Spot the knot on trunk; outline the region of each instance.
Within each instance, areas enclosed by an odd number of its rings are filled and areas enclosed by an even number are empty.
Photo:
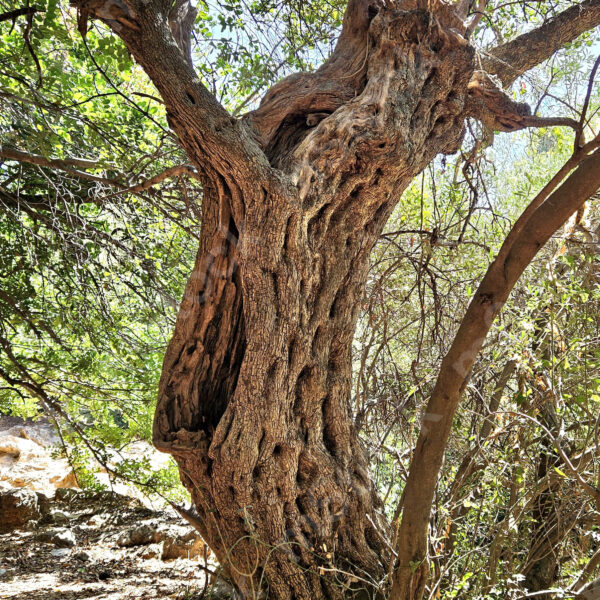
[[[500,81],[484,71],[480,70],[475,72],[468,86],[468,99],[469,111],[486,126],[495,131],[515,131],[526,126],[527,118],[531,116],[531,108],[527,103],[523,103],[513,100],[504,90]]]

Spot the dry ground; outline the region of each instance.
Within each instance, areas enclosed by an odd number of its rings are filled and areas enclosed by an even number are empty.
[[[161,552],[158,544],[123,547],[116,542],[120,536],[138,526],[142,522],[164,530],[181,528],[182,520],[174,514],[150,510],[134,499],[108,493],[90,494],[74,490],[61,490],[50,506],[50,513],[42,521],[0,536],[0,599],[15,600],[58,600],[101,599],[120,600],[173,598],[190,600],[210,597],[209,593],[204,591],[207,583],[206,568],[215,569],[203,552],[193,559],[181,558],[170,560],[143,557]],[[70,530],[75,538],[75,545],[65,548],[46,539],[57,527],[59,531]]]

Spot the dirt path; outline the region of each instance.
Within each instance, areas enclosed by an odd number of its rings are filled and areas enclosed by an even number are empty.
[[[58,490],[56,497],[44,507],[42,519],[0,536],[0,599],[15,600],[55,600],[100,599],[120,600],[173,598],[190,600],[210,597],[209,593],[203,594],[207,580],[205,568],[214,569],[205,553],[203,544],[178,516],[166,512],[152,511],[134,499],[106,492],[91,494],[74,490]],[[192,558],[165,559],[169,556],[199,554]]]

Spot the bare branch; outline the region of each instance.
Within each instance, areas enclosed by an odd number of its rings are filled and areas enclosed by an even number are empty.
[[[166,169],[160,173],[137,185],[125,189],[117,193],[121,194],[130,193],[138,193],[146,190],[160,183],[166,179],[184,175],[196,179],[200,179],[198,174],[190,165],[178,165]]]
[[[119,191],[112,195],[131,193],[139,193],[145,191],[167,179],[184,175],[194,179],[200,179],[198,173],[189,165],[177,165],[168,168],[154,176],[135,185],[127,187],[117,180],[95,175],[73,168],[78,167],[85,169],[96,169],[100,168],[99,162],[81,158],[55,159],[48,159],[40,155],[32,154],[5,147],[0,147],[0,158],[61,170],[67,173],[81,178],[99,182],[119,188]]]
[[[594,486],[585,481],[576,467],[572,463],[568,455],[564,450],[559,440],[546,426],[537,419],[527,414],[510,411],[501,411],[505,414],[508,414],[532,421],[536,426],[540,427],[552,443],[566,469],[577,481],[581,487],[596,504],[600,507],[600,490]]]
[[[77,167],[85,169],[97,169],[99,166],[97,161],[81,158],[55,159],[47,159],[41,155],[37,155],[24,152],[5,146],[0,146],[0,157],[7,159],[61,169],[73,167]]]
[[[593,587],[594,582],[588,586],[586,583],[595,570],[600,564],[600,549],[598,549],[590,559],[579,575],[577,580],[572,584],[571,589],[575,591],[576,594],[581,594],[589,588]]]
[[[575,139],[574,145],[577,150],[584,141],[584,132],[589,104],[597,71],[600,65],[600,56],[598,56],[594,64],[589,77],[588,86],[581,114],[580,120],[578,124],[577,133]]]
[[[86,169],[90,169],[99,168],[96,162],[85,159],[78,158],[66,159],[47,159],[40,155],[32,154],[5,147],[0,147],[0,158],[61,170],[65,172],[80,178],[123,187],[125,187],[116,181],[80,170],[72,167],[80,167]]]
[[[578,131],[581,125],[574,119],[567,117],[540,117],[531,115],[531,110],[528,104],[515,101],[484,71],[475,71],[468,88],[469,92],[467,110],[470,115],[482,122],[485,126],[494,131],[516,131],[528,127],[542,127],[565,126]]]

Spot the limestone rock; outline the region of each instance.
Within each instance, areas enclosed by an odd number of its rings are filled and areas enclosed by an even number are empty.
[[[6,429],[0,429],[0,481],[4,481],[12,487],[22,487],[53,494],[54,489],[61,487],[73,487],[77,485],[73,472],[66,459],[52,457],[51,453],[47,447],[54,442],[51,432],[35,423],[24,422],[24,424]]]
[[[187,527],[177,526],[169,526],[171,527],[161,529],[158,533],[158,537],[163,543],[162,559],[167,560],[179,558],[193,558],[203,553],[204,549],[204,543],[196,531]]]
[[[158,541],[156,529],[150,524],[141,524],[127,529],[119,534],[116,540],[117,545],[123,547],[127,547],[150,544]]]
[[[28,523],[32,521],[38,521],[42,516],[38,502],[37,494],[33,491],[26,489],[10,489],[0,493],[0,532],[5,533],[23,527]]]
[[[74,533],[70,529],[64,528],[53,528],[42,533],[38,536],[38,540],[52,543],[58,547],[63,548],[67,548],[75,546],[76,540]]]
[[[163,544],[150,544],[142,549],[142,550],[139,554],[140,558],[148,560],[148,559],[161,558],[162,556],[163,548]]]
[[[204,543],[195,530],[185,526],[171,525],[162,525],[158,527],[152,522],[145,522],[129,528],[120,533],[116,540],[117,546],[128,547],[146,545],[160,546],[161,550],[159,554],[164,561],[178,558],[192,558],[204,552]],[[148,551],[149,557],[153,558],[158,552],[156,547]],[[142,557],[147,558],[143,553]]]
[[[53,522],[57,524],[64,524],[69,523],[70,519],[69,515],[63,511],[59,510],[52,510],[48,515],[49,519]]]

